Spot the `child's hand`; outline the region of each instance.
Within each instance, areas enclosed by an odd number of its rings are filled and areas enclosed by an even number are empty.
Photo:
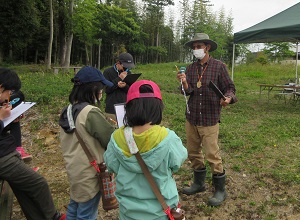
[[[22,113],[20,116],[16,118],[13,122],[15,123],[18,122],[23,118],[24,118],[24,115]]]
[[[123,71],[123,72],[119,74],[119,76],[122,80],[127,76],[127,72],[125,71]]]
[[[118,84],[119,89],[120,88],[124,88],[127,84],[125,82],[119,81]]]
[[[0,111],[0,120],[2,120],[10,116],[11,115],[11,111],[12,107],[11,105],[4,104],[6,105],[1,106]]]

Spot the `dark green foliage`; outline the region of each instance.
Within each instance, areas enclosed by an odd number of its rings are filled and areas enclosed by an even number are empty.
[[[191,60],[192,57],[188,49],[183,46],[196,32],[207,32],[211,38],[218,42],[219,48],[213,55],[229,64],[232,38],[232,17],[226,17],[223,9],[217,14],[212,11],[212,6],[209,1],[194,1],[190,3],[186,0],[182,1],[183,12],[170,13],[167,25],[165,9],[175,4],[173,0],[147,0],[139,2],[132,0],[108,0],[104,1],[90,0],[77,1],[73,0],[58,0],[53,2],[54,20],[54,31],[52,51],[52,57],[53,65],[67,65],[69,60],[66,51],[71,51],[70,65],[83,64],[96,64],[100,58],[102,66],[112,65],[115,57],[121,52],[126,51],[132,54],[138,63],[155,63],[182,60]],[[44,63],[48,56],[47,51],[50,34],[50,23],[49,2],[45,0],[8,1],[0,0],[1,5],[0,22],[1,27],[0,50],[0,61],[11,62],[38,63]],[[74,39],[69,45],[69,39]],[[101,38],[101,48],[98,47]],[[67,47],[72,44],[72,48]],[[73,8],[71,2],[74,2]]]
[[[133,49],[133,52],[141,53],[144,49],[139,49],[140,44],[140,40],[143,35],[143,32],[141,32],[140,27],[132,13],[125,9],[120,8],[115,6],[111,6],[103,4],[99,4],[97,9],[99,13],[96,15],[96,19],[97,23],[96,25],[100,31],[98,33],[99,38],[102,38],[104,44],[108,45],[112,45],[112,51],[116,52],[120,49],[121,45],[128,45],[127,50],[132,53],[129,49]]]
[[[14,0],[9,1],[1,0],[0,3],[1,7],[0,16],[0,49],[5,50],[14,50],[15,52],[20,51],[33,41],[32,36],[37,32],[40,27],[40,17],[38,17],[38,12],[34,0],[26,0],[22,1]]]
[[[148,5],[150,10],[156,8],[162,8],[162,7],[170,5],[174,5],[174,1],[172,0],[144,0],[144,2]]]

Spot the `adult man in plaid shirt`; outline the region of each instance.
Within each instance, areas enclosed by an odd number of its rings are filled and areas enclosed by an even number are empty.
[[[225,180],[225,170],[223,169],[222,160],[218,143],[219,126],[221,109],[229,104],[237,102],[235,86],[228,73],[226,65],[220,61],[215,59],[208,54],[217,49],[217,43],[209,39],[208,35],[204,33],[196,33],[193,39],[184,45],[193,49],[193,55],[198,59],[188,66],[185,73],[178,73],[177,78],[181,83],[182,89],[182,93],[189,96],[186,112],[186,128],[188,156],[194,171],[194,181],[190,187],[186,187],[182,189],[182,193],[189,195],[205,191],[205,187],[206,169],[204,159],[206,158],[210,166],[213,177],[213,185],[215,189],[214,195],[209,200],[208,204],[212,206],[219,206],[226,199]],[[220,99],[208,86],[210,80],[222,91],[227,100]],[[204,150],[205,155],[201,151]]]

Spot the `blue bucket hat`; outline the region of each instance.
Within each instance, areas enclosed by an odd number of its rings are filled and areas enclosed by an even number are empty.
[[[101,71],[96,68],[90,66],[86,66],[82,68],[81,68],[75,76],[71,81],[76,85],[80,85],[86,83],[97,82],[101,82],[105,85],[111,87],[113,86],[113,83],[107,80],[104,76]]]

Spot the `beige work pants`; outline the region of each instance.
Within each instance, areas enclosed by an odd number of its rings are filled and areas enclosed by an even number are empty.
[[[220,154],[220,150],[218,144],[219,124],[212,126],[197,126],[193,125],[186,121],[186,129],[187,143],[188,157],[191,162],[193,170],[198,170],[205,167],[204,159],[207,159],[213,174],[223,173],[223,169],[222,160]]]

